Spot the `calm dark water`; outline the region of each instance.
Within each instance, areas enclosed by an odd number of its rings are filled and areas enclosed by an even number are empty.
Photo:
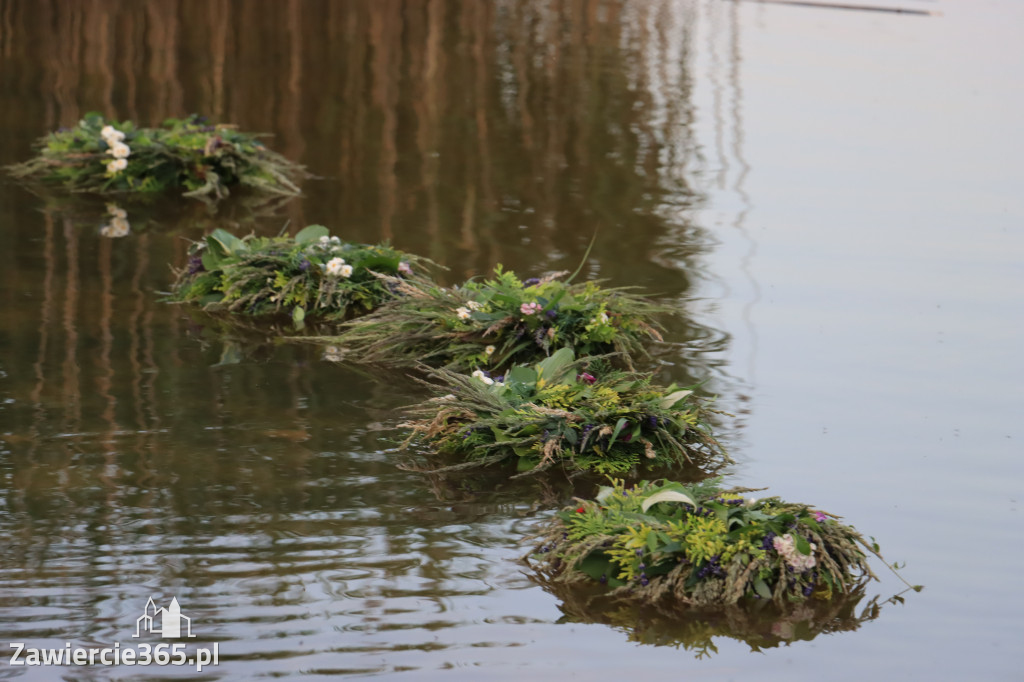
[[[1019,565],[1020,377],[1021,206],[1014,167],[1021,53],[1005,28],[1020,10],[943,1],[943,17],[914,18],[705,2],[429,2],[0,0],[0,164],[25,159],[33,139],[94,109],[147,124],[194,112],[273,134],[270,144],[318,174],[297,200],[262,205],[241,196],[215,209],[183,200],[124,203],[133,232],[118,239],[103,235],[104,202],[35,195],[4,180],[0,188],[0,646],[136,646],[131,634],[150,596],[162,607],[176,595],[201,647],[219,646],[219,665],[205,668],[203,679],[393,675],[409,679],[678,678],[829,678],[1019,679],[1020,595],[1011,566]],[[729,413],[720,428],[736,459],[734,479],[844,514],[928,589],[900,606],[883,601],[901,589],[890,575],[842,613],[666,619],[619,609],[589,610],[534,583],[518,561],[524,536],[571,495],[593,492],[557,479],[510,484],[494,477],[435,479],[397,469],[400,409],[420,396],[408,377],[326,361],[315,348],[276,345],[263,335],[225,334],[215,322],[160,302],[191,240],[216,227],[266,233],[319,222],[351,241],[388,240],[450,268],[442,277],[456,282],[502,263],[528,276],[581,263],[589,276],[646,289],[680,307],[654,368],[665,381],[702,382]],[[144,679],[197,676],[187,668],[12,667],[5,647],[0,676],[33,679]],[[958,126],[958,139],[935,145],[948,126]]]

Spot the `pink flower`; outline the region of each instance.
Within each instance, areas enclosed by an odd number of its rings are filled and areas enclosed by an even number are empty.
[[[814,517],[816,522],[821,523],[826,522],[827,518],[826,514],[820,511],[816,511]]]
[[[539,303],[535,302],[531,302],[522,304],[520,308],[521,312],[525,315],[530,315],[535,314],[541,312],[542,307]]]

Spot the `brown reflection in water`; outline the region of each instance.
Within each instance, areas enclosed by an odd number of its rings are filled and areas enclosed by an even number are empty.
[[[685,260],[704,247],[693,241],[656,244],[667,233],[660,202],[678,206],[697,200],[686,178],[695,158],[690,132],[688,48],[695,12],[693,3],[556,0],[549,2],[474,2],[453,0],[350,2],[319,0],[181,0],[111,0],[69,3],[58,0],[0,0],[0,14],[12,28],[1,47],[19,69],[8,69],[9,92],[26,100],[26,109],[0,112],[0,124],[26,133],[19,149],[3,150],[13,160],[26,154],[30,137],[61,125],[73,125],[85,111],[97,110],[152,126],[166,117],[198,112],[251,129],[274,132],[273,147],[306,163],[325,179],[307,183],[308,200],[292,202],[287,209],[293,226],[318,221],[364,242],[386,238],[454,267],[452,280],[483,271],[498,261],[533,270],[574,265],[593,234],[599,235],[594,254],[603,274],[627,283],[662,250]],[[647,269],[643,273],[663,290],[685,289],[679,274]]]
[[[65,352],[62,369],[63,383],[62,399],[64,419],[60,427],[65,435],[80,432],[81,422],[81,396],[78,348],[79,255],[77,230],[71,220],[64,220],[63,225],[66,253],[66,275],[63,316],[63,325]]]
[[[103,442],[105,455],[109,456],[115,449],[116,435],[119,429],[116,413],[117,399],[112,391],[113,385],[114,369],[112,364],[114,300],[112,264],[112,239],[103,239],[99,246],[99,258],[97,264],[101,283],[99,325],[100,348],[97,356],[98,374],[96,381],[96,391],[105,404],[101,417],[107,426],[107,432]]]
[[[55,244],[54,237],[54,222],[52,216],[44,214],[44,241],[43,252],[45,267],[42,283],[42,303],[39,308],[38,353],[33,367],[34,383],[28,399],[33,408],[31,424],[27,434],[29,440],[28,457],[34,460],[34,455],[41,438],[43,423],[46,417],[42,399],[46,382],[45,365],[49,342],[49,330],[51,322],[51,311],[54,305]]]

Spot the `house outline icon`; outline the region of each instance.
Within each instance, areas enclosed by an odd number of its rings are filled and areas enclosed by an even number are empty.
[[[180,606],[175,596],[166,608],[157,608],[151,596],[145,606],[143,615],[136,620],[136,633],[131,637],[136,638],[140,637],[142,632],[147,631],[153,634],[160,634],[162,638],[178,638],[182,636],[182,620],[185,624],[185,636],[191,638],[196,637],[191,631],[191,618],[181,614]]]

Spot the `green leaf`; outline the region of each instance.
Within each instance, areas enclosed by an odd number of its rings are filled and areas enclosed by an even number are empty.
[[[617,422],[610,439],[608,446],[608,450],[610,451],[616,440],[618,436],[628,421],[625,417],[621,417]]]
[[[770,589],[763,579],[759,578],[755,578],[753,585],[755,592],[764,599],[771,600],[772,596]]]
[[[647,534],[646,542],[646,546],[652,553],[656,551],[658,547],[658,538],[656,533],[652,532]]]
[[[536,382],[537,378],[537,374],[535,370],[529,367],[520,366],[516,366],[510,369],[508,376],[508,382],[528,385],[532,387]]]
[[[297,326],[303,323],[305,316],[305,310],[300,306],[296,306],[293,310],[292,317],[293,321]]]
[[[797,551],[804,555],[811,555],[810,543],[801,535],[795,534],[791,536],[794,538],[794,544]]]
[[[298,244],[317,241],[323,236],[329,236],[329,229],[322,225],[309,225],[298,232],[294,237],[294,241]]]
[[[574,354],[572,349],[567,346],[558,350],[554,353],[537,364],[537,375],[550,381],[555,381],[563,375],[566,368],[572,364],[575,360]]]
[[[221,261],[221,257],[217,255],[217,253],[208,247],[207,249],[203,249],[201,258],[204,269],[208,271],[213,271],[218,269]]]
[[[245,245],[243,241],[232,234],[220,228],[216,228],[206,239],[207,243],[212,247],[214,243],[223,249],[223,255],[234,253],[245,250]]]
[[[660,406],[663,409],[670,409],[694,392],[690,390],[680,390],[669,394],[661,399]]]
[[[646,512],[650,507],[659,502],[678,502],[690,504],[696,508],[696,503],[688,496],[680,492],[673,490],[662,490],[645,498],[641,506],[642,511]]]

